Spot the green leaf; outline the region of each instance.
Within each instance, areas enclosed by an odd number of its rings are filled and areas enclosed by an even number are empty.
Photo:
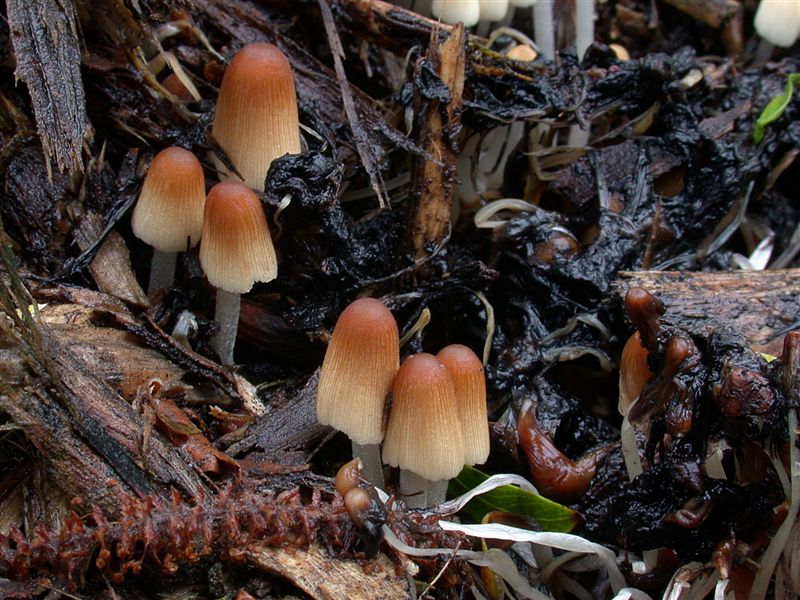
[[[762,111],[756,121],[753,133],[754,142],[759,143],[763,138],[766,126],[780,118],[791,100],[793,95],[794,85],[800,84],[800,73],[795,73],[788,77],[784,92],[771,99]]]
[[[497,488],[474,498],[461,510],[476,522],[481,522],[485,514],[492,511],[503,511],[528,516],[534,519],[545,531],[570,532],[578,522],[579,517],[573,510],[543,497],[510,485]],[[475,468],[465,466],[457,478],[450,480],[448,490],[450,496],[458,496],[471,490],[490,477]]]

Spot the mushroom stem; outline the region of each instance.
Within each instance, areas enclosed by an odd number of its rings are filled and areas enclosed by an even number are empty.
[[[230,292],[218,287],[216,297],[215,320],[220,326],[220,332],[211,340],[211,346],[218,354],[223,365],[234,365],[233,352],[237,333],[240,308],[240,293]]]
[[[533,6],[534,34],[536,43],[542,55],[548,60],[555,60],[555,38],[554,34],[555,28],[553,17],[553,0],[538,0]]]
[[[428,506],[427,498],[429,486],[433,483],[428,480],[407,469],[401,469],[399,480],[399,490],[402,497],[408,508],[424,508]]]
[[[766,39],[761,39],[757,47],[752,61],[754,65],[762,65],[767,62],[768,62],[772,55],[775,46]]]
[[[575,41],[576,48],[579,60],[582,60],[585,53],[588,48],[594,41],[594,28],[595,4],[594,0],[576,0],[575,5],[575,26],[576,28]]]
[[[351,440],[353,458],[360,458],[363,465],[361,471],[362,477],[375,486],[384,489],[385,485],[380,453],[380,444],[369,444],[361,445]]]
[[[148,293],[151,294],[160,289],[172,287],[174,280],[175,269],[177,260],[177,252],[163,252],[154,248],[151,266],[148,289]]]
[[[400,470],[399,487],[400,493],[408,508],[424,508],[438,505],[445,501],[449,480],[445,479],[436,481],[431,481],[407,469]]]
[[[429,487],[427,493],[427,502],[429,506],[437,506],[445,501],[449,482],[449,480],[446,479],[433,482],[429,482]]]

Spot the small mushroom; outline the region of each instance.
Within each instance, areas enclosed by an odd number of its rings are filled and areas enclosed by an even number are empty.
[[[445,499],[447,480],[457,476],[464,465],[465,445],[461,427],[454,426],[458,418],[455,395],[455,387],[447,370],[434,355],[421,353],[407,358],[399,369],[393,385],[393,401],[384,442],[383,457],[387,464],[400,468],[400,493],[404,496],[409,507],[415,508],[438,504]]]
[[[299,121],[296,95],[291,66],[285,56],[276,46],[266,43],[254,43],[245,46],[237,52],[225,72],[221,86],[212,128],[212,136],[224,150],[249,187],[263,192],[266,175],[272,161],[282,155],[300,153]],[[223,180],[240,180],[237,176],[229,171],[215,155],[213,159]]]
[[[481,11],[481,4],[480,0],[433,0],[431,7],[431,12],[433,16],[448,24],[454,25],[460,22],[466,27],[470,27],[476,25],[480,19]]]
[[[464,437],[465,447],[464,465],[483,464],[489,456],[490,446],[486,396],[486,387],[483,363],[469,347],[458,344],[452,344],[442,349],[436,356],[449,372],[454,385],[458,415]]]
[[[269,282],[277,277],[277,261],[266,219],[261,203],[253,191],[244,184],[233,182],[223,182],[214,186],[209,193],[205,205],[202,242],[199,257],[209,282],[217,288],[215,312],[215,320],[220,324],[220,332],[212,341],[212,347],[217,351],[223,364],[233,365],[233,353],[238,325],[241,294],[248,292],[256,281]]]
[[[142,189],[132,215],[131,224],[134,235],[154,248],[148,290],[151,294],[158,289],[171,287],[173,283],[177,254],[197,245],[202,234],[205,197],[204,175],[200,163],[193,153],[180,147],[169,147],[158,153],[153,160],[146,174]]]
[[[399,335],[396,320],[381,301],[371,298],[361,298],[350,304],[339,316],[322,365],[317,393],[317,417],[320,423],[331,426],[343,432],[351,439],[354,457],[363,460],[364,477],[376,486],[383,487],[383,477],[379,446],[383,438],[383,420],[385,400],[399,366]]]

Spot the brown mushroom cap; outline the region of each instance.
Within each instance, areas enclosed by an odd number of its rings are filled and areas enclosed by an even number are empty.
[[[490,449],[486,396],[485,376],[482,362],[469,347],[454,343],[442,349],[436,356],[448,371],[454,383],[456,403],[465,443],[465,465],[483,464],[488,457]]]
[[[320,423],[332,426],[348,435],[353,442],[363,445],[380,443],[383,438],[383,419],[385,400],[399,366],[399,335],[396,320],[381,301],[371,298],[362,298],[351,303],[341,314],[337,322],[322,365],[317,393],[317,416]]]
[[[202,242],[199,255],[200,262],[210,283],[229,292],[240,293],[248,292],[256,281],[271,281],[277,277],[277,261],[264,212],[259,199],[251,189],[242,183],[224,182],[214,186],[209,193],[205,205]]]
[[[619,395],[618,410],[623,416],[627,415],[630,408],[652,375],[647,362],[648,352],[641,344],[641,339],[638,331],[629,337],[623,349],[620,361],[619,388]]]
[[[146,174],[142,189],[132,215],[131,224],[133,232],[137,237],[158,250],[167,253],[184,251],[188,248],[196,246],[200,239],[203,227],[203,216],[205,200],[204,174],[200,163],[193,153],[180,147],[169,147],[158,153],[153,160]]]
[[[266,43],[254,43],[245,46],[238,51],[225,71],[220,89],[212,130],[212,134],[244,178],[245,183],[256,190],[263,191],[265,178],[271,162],[282,155],[300,153],[299,123],[296,94],[291,67],[286,57],[276,46]],[[230,173],[218,159],[213,157],[223,179],[239,181],[235,174]]]
[[[393,402],[383,446],[383,458],[385,463],[410,471],[430,481],[440,481],[457,476],[464,464],[465,450],[463,433],[459,425],[454,386],[448,371],[435,356],[421,352],[406,359],[398,371],[393,387]]]

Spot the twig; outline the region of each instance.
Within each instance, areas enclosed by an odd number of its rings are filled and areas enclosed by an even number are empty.
[[[389,206],[382,187],[382,181],[379,166],[375,164],[373,155],[369,152],[368,137],[361,124],[355,108],[352,92],[344,68],[342,60],[345,55],[339,35],[335,25],[330,7],[325,0],[318,0],[330,48],[333,56],[336,75],[341,91],[342,99],[346,114],[351,128],[358,153],[370,179],[371,185],[378,199],[380,207],[385,209]]]

